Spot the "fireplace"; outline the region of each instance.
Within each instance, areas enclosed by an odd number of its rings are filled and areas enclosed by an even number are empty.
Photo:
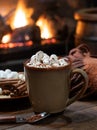
[[[2,14],[0,20],[2,28],[0,36],[0,69],[5,69],[7,68],[18,71],[23,71],[23,63],[26,59],[30,58],[32,54],[36,53],[37,51],[42,50],[48,54],[52,54],[52,53],[56,54],[60,56],[67,55],[70,49],[74,48],[74,34],[76,23],[74,19],[73,18],[73,12],[78,9],[77,4],[79,3],[72,1],[70,4],[70,0],[61,0],[60,2],[56,0],[47,0],[45,1],[41,0],[37,0],[33,2],[30,0],[15,0],[13,4],[13,0],[9,0],[6,3],[1,0],[1,10]],[[81,2],[81,8],[85,7],[88,0],[83,1],[85,2]],[[89,4],[93,4],[93,3],[89,2],[87,6],[91,6]],[[20,24],[15,23],[17,20]],[[18,15],[18,11],[20,15],[19,17]],[[25,17],[26,19],[28,21],[25,21]],[[10,10],[10,6],[12,7]]]

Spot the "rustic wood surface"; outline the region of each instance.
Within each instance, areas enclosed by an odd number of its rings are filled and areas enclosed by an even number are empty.
[[[0,130],[93,130],[97,130],[97,101],[95,100],[91,100],[85,101],[87,100],[82,100],[74,103],[66,108],[65,111],[60,113],[54,114],[35,124],[26,124],[28,123],[20,124],[14,124],[8,123],[10,124],[4,123],[5,124],[0,124]],[[12,115],[21,116],[26,117],[33,114],[33,110],[32,107],[29,107],[29,108],[16,111],[10,111],[12,112],[7,111],[1,112],[0,113],[1,116]],[[17,105],[16,107],[18,107]]]

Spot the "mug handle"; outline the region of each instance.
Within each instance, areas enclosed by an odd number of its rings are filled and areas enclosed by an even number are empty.
[[[68,99],[66,106],[70,105],[71,104],[81,98],[81,97],[85,92],[88,87],[88,76],[85,71],[79,68],[75,68],[77,69],[74,69],[70,72],[73,74],[74,73],[78,73],[82,75],[85,81],[85,85],[83,85],[83,86],[79,91],[77,94],[72,97]]]

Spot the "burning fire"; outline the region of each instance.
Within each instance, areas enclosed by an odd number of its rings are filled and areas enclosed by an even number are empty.
[[[32,8],[30,9],[31,8],[26,8],[25,5],[24,0],[19,0],[16,10],[15,14],[13,18],[10,22],[10,25],[13,30],[17,28],[23,27],[34,23],[32,19],[30,17],[32,13],[33,15],[34,10]],[[51,20],[45,17],[47,16],[43,15],[40,17],[39,17],[38,21],[36,23],[37,26],[39,26],[41,33],[41,38],[44,39],[41,44],[43,45],[46,44],[56,43],[56,39],[54,38],[55,34],[55,33],[52,26],[52,22],[50,21]],[[2,44],[0,44],[0,48],[11,48],[25,46],[29,46],[33,45],[33,41],[31,41],[23,43],[10,43],[11,35],[12,34],[8,34],[4,36],[3,36],[2,40]]]
[[[13,29],[26,26],[27,25],[31,22],[33,23],[32,19],[30,19],[31,14],[35,11],[34,10],[30,8],[27,9],[25,6],[24,0],[19,0],[16,10],[14,17],[12,21],[11,26]],[[29,14],[29,15],[28,16],[28,14]]]
[[[36,23],[36,25],[40,27],[41,33],[41,38],[44,39],[52,38],[53,36],[53,32],[51,24],[49,20],[48,19],[47,20],[45,16],[41,16]]]
[[[33,9],[27,8],[25,6],[24,0],[19,0],[16,10],[14,17],[10,22],[10,25],[12,29],[23,27],[25,26],[33,23],[32,19],[30,17],[33,12]],[[10,43],[11,35],[12,34],[8,34],[4,36],[3,36],[2,40],[2,44],[0,44],[0,48],[10,48],[19,47],[26,46],[30,46],[34,43],[31,41],[23,43]]]

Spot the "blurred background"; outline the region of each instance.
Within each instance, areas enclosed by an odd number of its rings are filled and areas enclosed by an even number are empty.
[[[95,0],[43,0],[8,0],[5,2],[4,0],[0,0],[0,69],[4,69],[8,68],[19,71],[23,71],[23,64],[26,59],[30,58],[30,56],[39,50],[42,50],[47,53],[50,54],[54,53],[61,56],[66,55],[68,55],[68,53],[71,49],[75,47],[75,43],[74,40],[76,25],[77,21],[74,18],[74,13],[79,10],[81,9],[88,8],[93,8],[97,6],[97,1]]]

